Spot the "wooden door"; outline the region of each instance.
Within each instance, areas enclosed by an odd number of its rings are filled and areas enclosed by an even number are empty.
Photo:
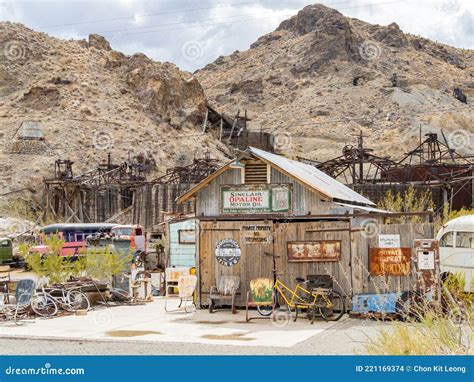
[[[237,305],[241,306],[245,305],[245,298],[249,285],[250,279],[264,277],[272,278],[272,258],[263,254],[264,252],[273,253],[273,226],[272,222],[256,221],[231,221],[209,222],[201,222],[200,230],[198,272],[199,282],[199,304],[207,305],[211,286],[216,285],[220,276],[240,276],[240,287],[237,296]],[[227,239],[234,240],[240,249],[240,259],[236,264],[230,266],[221,264],[216,257],[216,247],[221,241]],[[266,240],[261,239],[266,236]]]

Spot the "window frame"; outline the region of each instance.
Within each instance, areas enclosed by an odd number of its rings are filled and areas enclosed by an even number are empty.
[[[196,230],[182,229],[178,229],[178,242],[179,244],[188,245],[195,245],[196,243]],[[193,238],[195,239],[192,241],[186,241],[182,240],[182,232],[194,232]]]
[[[464,231],[456,231],[455,242],[454,240],[455,246],[455,248],[470,249],[474,249],[474,232]],[[468,244],[469,242],[469,237],[470,235],[473,239],[470,242],[470,246],[459,246],[458,243],[458,237],[460,237],[460,234],[467,234],[468,236]]]
[[[455,248],[455,232],[453,231],[448,231],[443,234],[439,241],[439,244],[440,248]],[[451,237],[451,244],[450,246],[444,245],[442,244],[445,242],[444,238],[448,235],[452,236]]]

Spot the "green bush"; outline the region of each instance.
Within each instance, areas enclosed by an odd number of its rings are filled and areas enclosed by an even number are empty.
[[[430,210],[433,210],[434,206],[431,191],[428,190],[424,192],[418,191],[411,185],[403,194],[397,193],[395,194],[390,191],[386,192],[382,200],[379,201],[378,208],[393,212],[408,212],[406,213],[415,212],[422,212]],[[409,216],[403,217],[404,216],[391,219],[395,223],[402,223],[413,222],[415,223],[422,222],[426,219],[422,216]]]
[[[132,256],[131,254],[125,256],[115,251],[110,250],[108,246],[104,247],[105,248],[90,249],[86,251],[85,255],[81,257],[79,261],[81,265],[83,273],[87,276],[98,280],[109,281],[113,276],[129,269],[131,264]]]
[[[60,251],[64,242],[58,235],[53,235],[49,237],[45,237],[44,242],[48,249],[47,254],[32,253],[28,254],[30,247],[23,246],[20,251],[24,256],[28,267],[40,277],[46,276],[50,283],[61,283],[66,281],[72,277],[88,277],[95,279],[106,281],[110,281],[113,276],[123,271],[128,270],[132,258],[131,254],[125,256],[112,250],[108,247],[94,248],[82,251],[79,257],[73,261],[70,257],[60,256]]]

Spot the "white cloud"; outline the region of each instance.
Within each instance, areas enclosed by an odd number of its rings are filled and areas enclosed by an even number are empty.
[[[21,22],[34,29],[39,29],[57,37],[72,38],[85,38],[90,33],[103,33],[111,42],[114,49],[121,50],[128,54],[143,52],[156,60],[173,62],[184,69],[192,71],[211,62],[220,55],[227,55],[236,50],[244,50],[260,36],[273,30],[285,19],[294,14],[304,6],[313,2],[302,0],[286,0],[280,1],[262,0],[258,1],[230,0],[226,3],[215,0],[205,0],[201,2],[178,0],[150,0],[146,1],[122,0],[70,2],[58,1],[43,2],[35,1],[0,1],[0,19]],[[394,21],[398,23],[402,30],[459,47],[473,48],[473,24],[474,2],[458,0],[419,1],[413,0],[333,0],[322,2],[339,10],[345,15],[358,18],[371,23],[386,25]],[[190,41],[197,41],[204,51],[194,61],[182,55],[183,46]]]

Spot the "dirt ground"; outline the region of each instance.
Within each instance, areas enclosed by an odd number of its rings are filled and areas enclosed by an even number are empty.
[[[245,320],[245,312],[242,308],[235,316],[228,310],[220,310],[212,314],[205,310],[200,310],[189,314],[179,311],[169,313],[165,312],[165,299],[157,297],[153,302],[142,305],[134,306],[96,307],[85,316],[67,316],[48,319],[40,318],[24,320],[19,326],[6,322],[0,322],[0,354],[201,354],[364,354],[366,344],[377,336],[381,330],[390,328],[390,322],[384,322],[350,318],[346,316],[337,322],[327,322],[318,319],[312,326],[306,318],[299,318],[297,322],[290,321],[273,323],[268,319],[251,320],[248,324]],[[14,271],[11,275],[12,279],[35,278],[33,274],[22,271]],[[177,300],[169,300],[170,307],[177,304]],[[251,316],[258,316],[257,311],[251,311]]]
[[[332,327],[307,339],[291,347],[265,346],[246,346],[194,343],[172,342],[138,341],[131,340],[121,341],[114,340],[60,339],[47,338],[43,339],[10,338],[0,337],[1,344],[0,349],[0,355],[50,355],[54,354],[71,355],[252,355],[257,354],[280,355],[332,355],[365,354],[364,347],[369,339],[375,337],[382,328],[388,328],[390,324],[386,323],[345,318]]]

